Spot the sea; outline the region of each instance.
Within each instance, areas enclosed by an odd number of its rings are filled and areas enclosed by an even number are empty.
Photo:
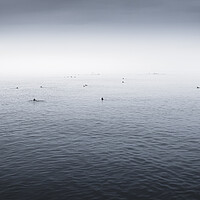
[[[200,200],[200,91],[197,87],[200,82],[197,77],[186,75],[150,73],[142,73],[144,74],[112,75],[91,74],[87,75],[65,75],[57,77],[46,77],[11,79],[0,80],[0,199],[7,200],[122,200]]]

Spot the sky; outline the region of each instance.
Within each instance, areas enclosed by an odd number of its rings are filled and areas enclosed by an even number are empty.
[[[118,73],[122,74],[131,73],[155,73],[192,72],[196,73],[200,71],[200,0],[86,0],[0,0],[0,76],[36,76],[77,74],[94,73]]]

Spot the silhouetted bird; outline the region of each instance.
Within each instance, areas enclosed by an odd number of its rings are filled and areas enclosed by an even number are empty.
[[[103,101],[104,99],[102,96],[101,100]]]
[[[34,101],[36,101],[35,97],[33,100]]]
[[[16,89],[19,89],[17,86]]]
[[[198,86],[197,87],[198,90],[200,87]]]

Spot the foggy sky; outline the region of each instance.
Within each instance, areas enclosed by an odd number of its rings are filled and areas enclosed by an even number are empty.
[[[64,25],[73,24],[96,24],[94,25],[103,24],[126,24],[130,26],[141,24],[178,24],[182,26],[190,24],[199,26],[200,22],[200,0],[55,0],[0,0],[0,22],[1,28],[3,25],[24,24],[51,24],[49,25],[58,24]]]
[[[73,73],[108,72],[110,73],[118,71],[120,73],[126,71],[127,73],[136,71],[151,72],[184,71],[199,70],[200,60],[199,56],[200,48],[200,0],[0,0],[0,75],[5,74],[14,76],[17,74],[38,74],[45,73],[58,74]]]

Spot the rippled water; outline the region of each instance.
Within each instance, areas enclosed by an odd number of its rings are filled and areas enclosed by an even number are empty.
[[[69,199],[111,199],[115,200],[122,199],[164,199],[168,200],[179,199],[196,200],[200,198],[200,90],[196,89],[197,83],[193,81],[177,79],[168,75],[138,75],[125,78],[125,84],[121,83],[123,77],[83,76],[78,76],[74,78],[51,78],[43,80],[38,79],[26,81],[1,81],[0,100],[0,200],[13,199],[17,200],[38,199]],[[34,98],[45,101],[39,102],[29,101]],[[104,96],[104,101],[99,100]],[[82,86],[88,84],[87,88]],[[20,89],[15,89],[17,85]]]

